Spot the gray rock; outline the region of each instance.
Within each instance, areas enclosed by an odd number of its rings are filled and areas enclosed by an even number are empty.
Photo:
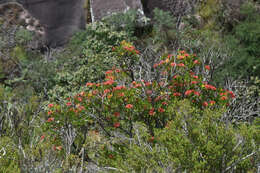
[[[75,32],[85,28],[85,21],[84,4],[84,0],[27,0],[18,0],[28,12],[34,17],[39,20],[40,24],[44,27],[45,44],[51,47],[61,46],[65,44]]]
[[[142,4],[140,0],[91,0],[90,2],[91,8],[92,22],[98,21],[105,17],[109,16],[113,14],[121,12],[125,12],[131,9],[137,10],[141,15],[144,15],[143,10]]]

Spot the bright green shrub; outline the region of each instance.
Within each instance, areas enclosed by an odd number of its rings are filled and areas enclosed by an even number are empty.
[[[86,83],[88,81],[102,81],[104,77],[103,71],[110,69],[114,66],[118,66],[117,65],[116,57],[112,51],[112,46],[119,44],[123,40],[127,38],[127,34],[124,32],[119,32],[115,31],[110,27],[103,23],[96,23],[87,26],[86,31],[81,32],[76,34],[72,40],[68,48],[70,50],[61,55],[62,60],[59,60],[58,72],[55,76],[55,81],[56,85],[54,89],[48,94],[56,99],[62,96],[66,95],[70,92],[73,92],[79,89],[79,87]]]

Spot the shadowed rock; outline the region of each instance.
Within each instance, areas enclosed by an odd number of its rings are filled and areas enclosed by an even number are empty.
[[[34,17],[39,20],[40,24],[44,27],[45,38],[44,40],[45,44],[51,47],[61,46],[64,45],[75,32],[85,28],[85,19],[83,5],[85,0],[19,0],[19,3],[22,4],[25,9]]]

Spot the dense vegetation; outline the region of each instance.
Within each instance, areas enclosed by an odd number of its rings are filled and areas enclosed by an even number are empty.
[[[34,34],[26,30],[13,26],[6,28],[0,26],[0,172],[145,172],[258,172],[260,162],[260,77],[260,16],[257,2],[250,1],[242,5],[235,16],[221,1],[210,0],[197,6],[193,14],[186,14],[178,19],[169,12],[155,9],[153,18],[148,25],[141,25],[137,22],[138,15],[133,11],[107,18],[100,22],[89,24],[85,30],[76,34],[65,48],[48,50],[45,54],[33,49],[35,41]]]

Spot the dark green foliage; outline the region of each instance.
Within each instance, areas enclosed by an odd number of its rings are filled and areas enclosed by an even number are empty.
[[[260,72],[260,16],[252,4],[245,4],[241,10],[241,14],[244,15],[244,19],[234,26],[232,32],[228,35],[224,37],[226,46],[232,50],[233,54],[226,62],[218,74],[227,74],[235,78],[248,78],[251,76],[259,76]]]

